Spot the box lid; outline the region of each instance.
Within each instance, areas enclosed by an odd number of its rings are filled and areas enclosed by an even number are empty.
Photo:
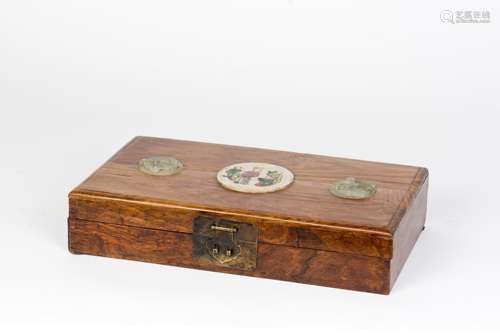
[[[170,229],[181,232],[191,232],[190,219],[171,217],[160,222],[156,211],[166,208],[173,210],[230,215],[267,223],[261,233],[271,235],[273,230],[283,225],[301,229],[315,228],[322,231],[329,231],[341,233],[337,238],[356,237],[369,238],[371,244],[379,245],[381,239],[390,241],[407,207],[427,177],[427,172],[425,168],[261,149],[147,137],[136,137],[81,184],[70,193],[70,201],[88,201],[86,208],[70,205],[70,218],[82,219],[113,223],[124,223],[119,212],[125,207],[136,208],[129,222],[147,227],[148,220],[153,228]],[[237,192],[224,188],[217,180],[217,172],[226,166],[249,161],[267,163],[285,167],[294,174],[294,182],[285,189],[270,193],[254,194]],[[331,183],[350,177],[375,183],[377,190],[373,196],[360,200],[345,199],[334,196],[329,190]],[[182,172],[169,176],[159,176],[149,175],[139,170],[138,164],[140,160],[152,156],[172,156],[183,163]],[[116,201],[115,210],[97,213],[98,201]],[[387,254],[378,249],[374,251],[367,250],[365,255],[391,257],[390,250]],[[283,238],[270,236],[268,242],[284,243]],[[354,253],[358,251],[356,242],[347,241]]]

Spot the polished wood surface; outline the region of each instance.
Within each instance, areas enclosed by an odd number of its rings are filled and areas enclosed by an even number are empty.
[[[268,217],[297,221],[390,233],[396,229],[393,218],[421,168],[313,155],[222,145],[143,137],[137,137],[73,191],[71,195],[81,194],[96,195],[200,209],[208,209],[212,211],[248,214],[253,216]],[[221,187],[216,180],[216,173],[222,168],[228,165],[247,161],[265,162],[284,166],[295,174],[295,181],[289,188],[277,192],[266,194],[248,194],[233,192]],[[343,179],[349,176],[370,181],[377,185],[377,192],[373,197],[363,200],[348,200],[335,197],[329,193],[328,188],[331,183]],[[157,155],[173,156],[182,161],[185,167],[182,172],[174,176],[164,177],[150,176],[139,171],[137,165],[140,159]]]
[[[74,253],[99,255],[276,279],[380,293],[389,293],[420,233],[425,222],[428,182],[428,171],[423,168],[250,148],[143,137],[136,137],[69,195],[69,248]],[[193,258],[192,245],[193,219],[201,214],[255,224],[258,229],[258,254],[256,271],[248,272],[225,268]],[[228,165],[246,161],[257,161],[283,165],[295,174],[295,182],[288,189],[268,194],[245,194],[230,191],[220,186],[215,177],[218,170]],[[378,190],[373,197],[363,200],[340,199],[330,194],[328,188],[330,183],[351,176],[376,183]],[[184,163],[185,169],[177,175],[160,177],[142,174],[136,166],[141,158],[158,155],[174,156]]]
[[[70,199],[70,217],[77,219],[98,222],[105,222],[114,224],[139,227],[185,233],[192,233],[192,223],[195,217],[207,214],[227,219],[257,224],[259,231],[259,242],[305,248],[333,251],[379,257],[388,259],[392,258],[392,239],[389,235],[362,230],[355,230],[343,228],[317,225],[305,225],[299,221],[285,221],[273,218],[230,213],[213,212],[209,210],[195,210],[187,208],[173,207],[163,204],[153,205],[137,201],[124,200],[100,196],[80,195],[72,195]]]
[[[190,234],[132,227],[120,225],[80,221],[69,219],[69,225],[70,241],[69,248],[73,253],[82,254],[88,254],[193,268],[258,277],[276,279],[318,285],[385,294],[389,293],[389,261],[378,258],[284,246],[264,244],[258,244],[257,269],[253,271],[246,271],[221,267],[192,257],[192,239]]]
[[[420,234],[424,229],[424,225],[426,220],[427,206],[427,199],[429,180],[426,173],[418,176],[423,184],[411,192],[412,196],[409,196],[402,205],[402,211],[404,211],[398,224],[398,228],[393,237],[393,256],[390,265],[391,266],[390,275],[391,287],[395,284],[396,280],[402,269],[404,264],[408,258]]]

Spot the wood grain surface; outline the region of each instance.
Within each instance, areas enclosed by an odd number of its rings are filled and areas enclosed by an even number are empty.
[[[190,234],[132,227],[120,225],[80,221],[69,219],[70,251],[78,254],[87,254],[179,266],[250,276],[290,281],[317,285],[386,294],[389,292],[389,262],[380,258],[370,257],[276,245],[262,243],[258,245],[257,269],[250,272],[236,269],[224,268],[192,257],[192,239]]]
[[[113,257],[276,279],[387,294],[394,284],[422,229],[426,214],[428,179],[428,171],[423,168],[251,148],[144,137],[136,137],[80,185],[69,194],[69,247],[72,252]],[[258,256],[256,271],[248,272],[225,268],[193,258],[192,245],[193,220],[200,214],[255,224],[258,229]],[[216,173],[225,166],[244,161],[265,162],[284,166],[295,174],[295,182],[285,190],[267,194],[246,194],[229,191],[216,182]],[[328,188],[331,183],[349,176],[374,182],[378,190],[373,197],[363,200],[340,199],[330,194]],[[182,161],[185,167],[180,174],[161,177],[148,175],[139,171],[137,164],[142,158],[160,155],[173,156]]]
[[[313,155],[233,146],[143,137],[136,137],[70,194],[99,195],[155,203],[175,205],[197,209],[208,209],[212,211],[249,214],[255,216],[279,218],[283,220],[290,220],[392,233],[397,227],[394,223],[393,218],[421,168]],[[216,180],[216,173],[222,168],[228,165],[247,161],[265,162],[284,166],[294,173],[296,181],[289,187],[281,191],[265,194],[249,194],[233,192],[220,186]],[[331,183],[343,179],[349,176],[373,182],[377,185],[377,192],[373,197],[363,200],[350,200],[338,198],[329,193],[328,188]],[[160,177],[144,174],[138,170],[138,163],[142,158],[160,155],[173,156],[183,162],[184,168],[181,173],[171,176]]]
[[[392,239],[390,235],[361,230],[344,229],[318,225],[305,225],[300,222],[286,221],[265,217],[216,212],[208,210],[192,210],[188,208],[174,207],[163,204],[152,205],[148,203],[99,196],[81,195],[72,195],[70,199],[70,218],[98,222],[104,222],[116,224],[185,233],[192,233],[192,223],[195,217],[202,215],[207,215],[256,224],[259,230],[259,241],[275,244],[314,249],[334,251],[380,257],[388,259],[392,258]]]

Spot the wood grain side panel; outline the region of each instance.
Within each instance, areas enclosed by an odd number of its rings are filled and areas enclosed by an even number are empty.
[[[216,266],[212,264],[203,262],[192,257],[192,242],[190,234],[172,232],[111,224],[106,224],[69,219],[69,247],[71,252],[76,253],[95,255],[186,267],[257,277],[276,279],[332,287],[385,294],[389,293],[389,261],[379,258],[308,249],[302,249],[280,245],[272,245],[265,243],[259,243],[258,248],[257,268],[254,272],[249,272]]]
[[[185,233],[192,233],[192,223],[195,217],[205,214],[256,224],[259,229],[259,241],[272,244],[364,255],[390,259],[392,255],[392,237],[387,235],[347,229],[329,228],[300,227],[300,224],[295,224],[284,221],[237,215],[229,213],[221,214],[209,213],[197,210],[182,209],[144,202],[136,202],[110,198],[86,196],[70,196],[69,203],[69,217],[74,219],[139,227]]]
[[[425,224],[427,208],[428,180],[428,172],[424,168],[419,175],[420,180],[416,180],[413,186],[418,188],[414,190],[416,195],[416,196],[408,206],[396,232],[394,236],[393,247],[394,255],[391,261],[391,267],[390,271],[391,281],[391,287],[395,284],[396,280],[399,275]]]
[[[99,197],[83,196],[69,196],[69,218],[98,222],[140,227],[186,233],[192,233],[192,222],[200,213],[194,210],[185,210],[174,208],[169,208],[159,205],[149,205],[145,202],[124,201],[116,199]]]

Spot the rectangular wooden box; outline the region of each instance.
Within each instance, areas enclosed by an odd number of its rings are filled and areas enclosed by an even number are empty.
[[[136,137],[69,194],[69,215],[68,222],[69,250],[76,254],[87,254],[142,261],[355,290],[386,294],[390,292],[424,225],[426,214],[428,171],[424,168],[242,147],[144,137]],[[260,194],[239,193],[222,187],[215,177],[222,167],[246,161],[262,162],[283,166],[293,172],[295,179],[288,188],[272,193]],[[329,185],[348,176],[373,182],[378,189],[371,198],[359,200],[338,198],[329,192]],[[152,156],[169,156],[177,158],[185,166],[179,173],[169,176],[154,176],[141,172],[138,167],[139,160]],[[212,246],[202,247],[213,241],[234,244],[239,253],[237,261],[215,256],[209,252]]]

